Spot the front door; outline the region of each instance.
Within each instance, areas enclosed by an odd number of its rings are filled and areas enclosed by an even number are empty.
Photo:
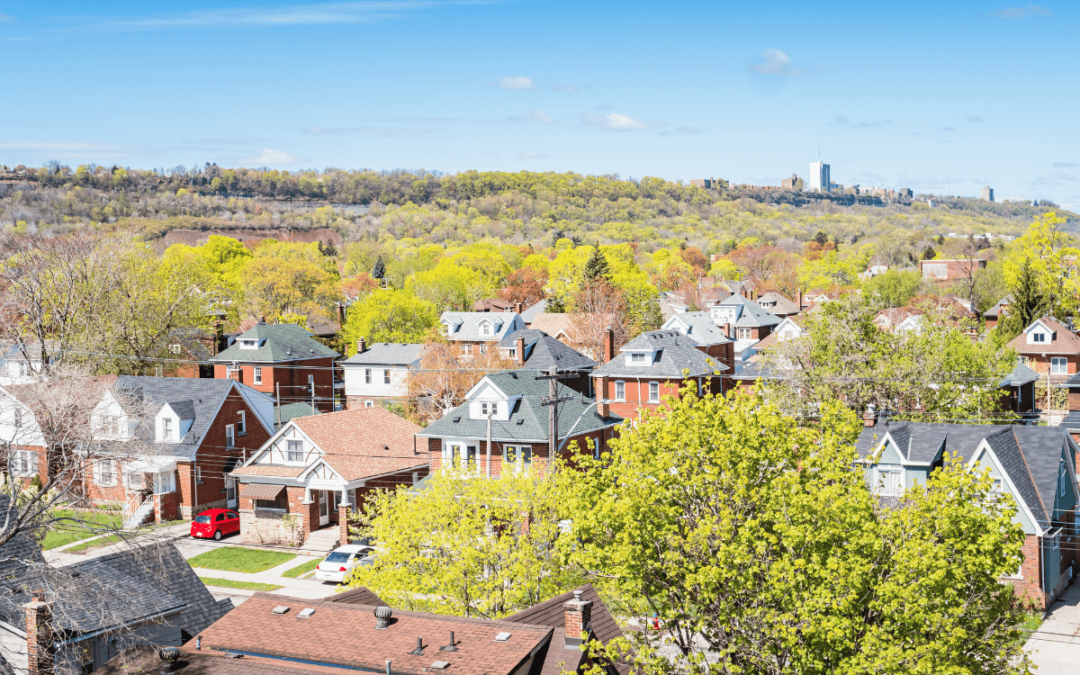
[[[330,493],[327,491],[319,491],[319,502],[320,526],[325,526],[329,524],[329,513]]]
[[[236,484],[235,479],[230,476],[226,476],[227,502],[227,508],[233,509],[237,508],[237,503]]]

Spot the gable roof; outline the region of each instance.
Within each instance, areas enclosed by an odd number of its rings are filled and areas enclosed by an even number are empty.
[[[1013,296],[1010,294],[1005,296],[983,314],[984,318],[998,318],[1001,316],[1003,308],[1013,302]]]
[[[757,299],[756,303],[774,315],[786,315],[797,314],[802,311],[795,303],[779,293],[775,291],[769,291]],[[776,303],[771,307],[766,306],[770,303]]]
[[[338,357],[338,353],[314,339],[311,332],[300,326],[293,324],[259,324],[240,334],[231,345],[210,360],[216,362],[245,362],[270,363],[322,357]],[[259,340],[257,349],[240,349],[240,340]]]
[[[1023,332],[1008,343],[1008,347],[1021,354],[1074,355],[1080,354],[1080,337],[1075,334],[1068,328],[1052,317],[1044,316],[1025,328]],[[1053,339],[1049,343],[1030,344],[1026,343],[1026,334],[1037,324],[1041,324],[1054,333]]]
[[[726,336],[721,328],[716,325],[709,312],[703,311],[678,313],[665,322],[661,330],[677,330],[698,345],[709,346],[731,342],[733,341]]]
[[[535,315],[529,327],[532,329],[539,330],[550,336],[554,337],[558,339],[561,335],[569,336],[572,331],[572,323],[574,314],[566,313],[553,313],[543,312]]]
[[[740,295],[733,295],[718,304],[721,306],[740,305],[744,308],[736,320],[735,327],[751,327],[774,326],[780,323],[781,319],[756,303]]]
[[[282,425],[296,418],[320,414],[320,411],[309,402],[297,402],[288,404],[282,405],[277,409],[276,413],[279,417],[277,424]]]
[[[536,379],[541,373],[530,368],[489,374],[472,389],[479,392],[485,383],[493,385],[509,397],[520,397],[507,420],[495,420],[491,421],[492,439],[497,442],[534,441],[543,442],[549,438],[549,410],[540,404],[548,396],[549,388],[548,381]],[[565,440],[570,435],[575,436],[591,431],[616,425],[622,422],[622,418],[612,413],[603,418],[596,413],[595,401],[558,382],[555,392],[559,398],[568,398],[557,406],[559,439]],[[444,438],[449,437],[482,438],[486,437],[487,419],[470,419],[470,401],[465,401],[416,435],[422,438]]]
[[[1016,367],[1010,373],[998,386],[1002,387],[1010,386],[1017,387],[1025,385],[1040,379],[1040,374],[1022,363],[1018,363]]]
[[[499,343],[501,349],[516,348],[518,337],[524,339],[524,368],[536,370],[548,370],[552,365],[561,370],[578,370],[591,371],[598,363],[562,342],[537,329],[521,329],[505,336]]]
[[[526,325],[530,325],[539,314],[545,313],[549,302],[545,299],[543,299],[524,310],[520,316]]]
[[[515,324],[515,319],[520,320],[519,316],[513,312],[456,312],[448,311],[443,313],[440,322],[446,326],[459,326],[456,330],[448,334],[449,340],[490,341],[499,341]],[[492,324],[492,335],[481,335],[480,326],[485,323]]]
[[[619,354],[593,372],[594,376],[635,378],[646,379],[651,378],[684,379],[684,371],[688,371],[686,376],[692,377],[713,375],[717,371],[728,370],[728,366],[707,355],[697,348],[695,342],[687,336],[676,330],[662,330],[643,333],[622,347]],[[633,366],[628,364],[627,352],[644,350],[654,352],[656,356],[651,364]]]
[[[424,344],[394,343],[377,343],[371,345],[362,353],[358,353],[347,359],[340,364],[344,367],[362,366],[369,365],[413,367],[418,366],[424,351]]]

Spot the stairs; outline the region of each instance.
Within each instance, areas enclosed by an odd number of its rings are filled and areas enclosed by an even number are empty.
[[[337,546],[339,537],[339,529],[335,526],[331,525],[311,533],[307,537],[299,550],[302,552],[306,552],[320,555],[331,551]]]
[[[140,527],[154,517],[154,495],[149,495],[140,505],[130,517],[123,523],[123,530],[134,530]]]

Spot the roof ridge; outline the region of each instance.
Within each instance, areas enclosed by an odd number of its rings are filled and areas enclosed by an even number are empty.
[[[1027,474],[1043,512],[1043,516],[1049,520],[1052,516],[1047,510],[1037,483],[1032,473],[1026,457],[1023,447],[1016,434],[1014,425],[1011,425],[1006,429],[1012,432],[1012,436],[1024,465]]]

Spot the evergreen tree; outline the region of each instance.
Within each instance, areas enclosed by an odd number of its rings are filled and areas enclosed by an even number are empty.
[[[371,271],[371,277],[381,282],[385,278],[386,270],[381,254],[377,259]]]
[[[936,257],[936,251],[928,244],[923,251],[921,259],[924,260],[931,260]]]
[[[1005,318],[999,323],[1000,339],[1008,340],[1018,335],[1028,326],[1036,320],[1042,317],[1049,309],[1046,297],[1042,291],[1036,271],[1033,267],[1030,260],[1026,259],[1021,267],[1016,286],[1012,290],[1012,302],[1008,305]]]
[[[660,305],[659,297],[649,302],[647,312],[644,318],[642,328],[643,331],[659,330],[664,322],[663,316]]]
[[[584,268],[584,276],[586,280],[591,281],[601,278],[606,280],[610,280],[611,274],[606,258],[598,245],[593,248],[592,253]]]
[[[559,229],[554,229],[552,233],[551,245],[553,248],[557,246],[558,241],[564,237],[563,231]]]
[[[822,231],[818,231],[813,240],[821,246],[824,247],[828,240],[828,236]]]
[[[325,243],[319,242],[320,253],[326,257],[338,257],[338,250],[332,240]]]

